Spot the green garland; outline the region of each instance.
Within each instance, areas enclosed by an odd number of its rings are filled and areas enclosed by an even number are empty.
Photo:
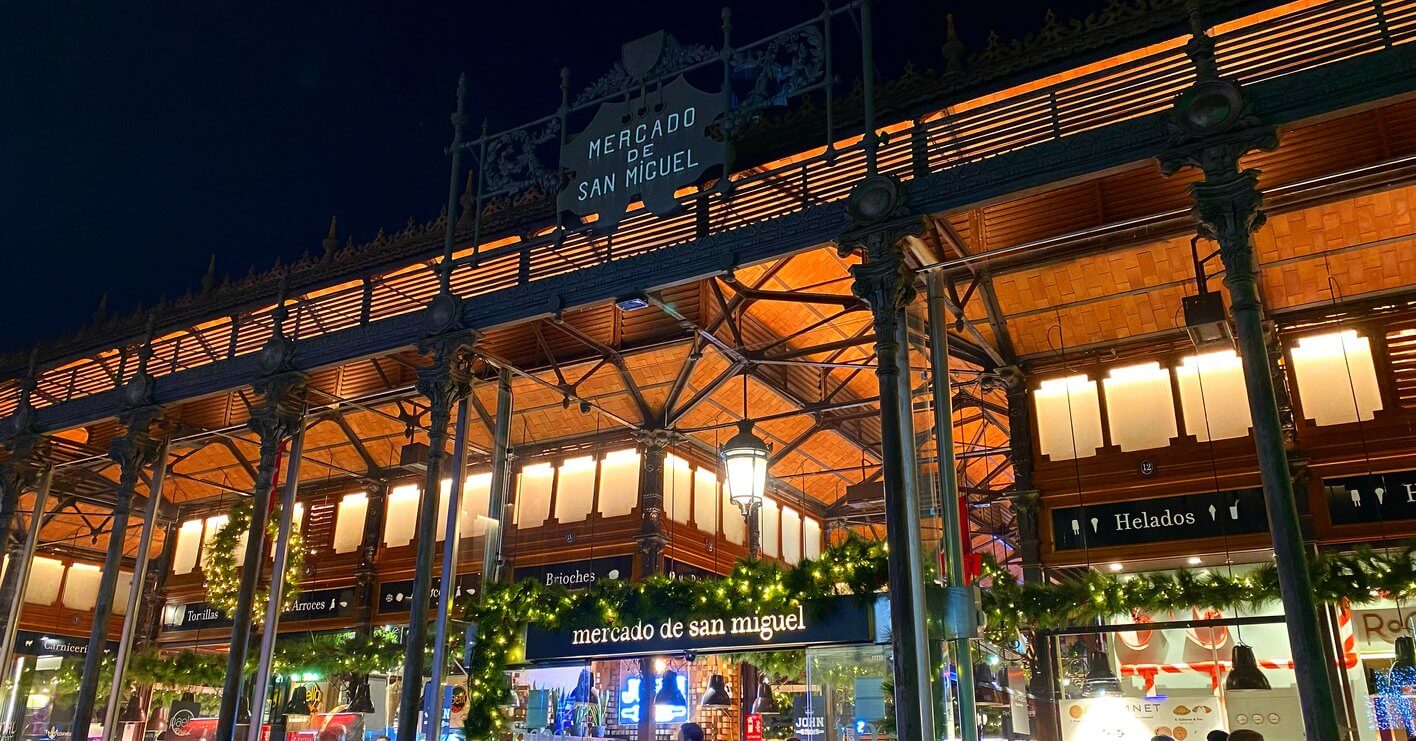
[[[209,553],[203,569],[207,599],[212,606],[228,615],[232,614],[236,606],[240,582],[240,569],[236,552],[242,537],[249,529],[253,510],[251,499],[241,499],[228,512],[228,521],[215,532],[207,546]],[[304,569],[304,551],[298,527],[293,528],[289,536],[285,574],[285,584],[282,596],[282,610],[288,610],[296,604]],[[279,519],[278,515],[271,517],[267,530],[272,543],[278,535]],[[253,604],[265,604],[268,598],[268,589],[258,587]],[[264,621],[264,614],[257,612],[251,617],[257,625]]]
[[[578,592],[532,580],[489,586],[470,612],[480,629],[470,668],[466,733],[468,739],[494,738],[507,728],[508,720],[500,707],[510,703],[511,695],[504,673],[508,665],[518,658],[521,632],[530,624],[551,628],[573,628],[670,618],[722,617],[790,610],[805,601],[837,595],[870,595],[886,584],[886,549],[882,543],[851,539],[826,549],[817,560],[806,560],[789,569],[764,561],[739,561],[730,574],[720,580],[676,580],[654,575],[636,584],[620,580],[601,580]]]
[[[352,631],[312,635],[296,640],[277,641],[273,658],[273,666],[276,673],[311,672],[325,677],[391,671],[401,664],[403,657],[403,644],[397,631],[379,629],[365,635]],[[187,650],[172,652],[153,648],[138,652],[131,659],[128,676],[139,682],[177,687],[188,686],[220,687],[224,682],[227,658],[225,654]],[[255,672],[257,656],[248,658],[244,673],[249,676]]]

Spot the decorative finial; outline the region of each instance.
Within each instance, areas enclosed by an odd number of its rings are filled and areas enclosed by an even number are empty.
[[[282,270],[279,278],[277,298],[275,305],[271,313],[273,324],[273,337],[278,338],[284,338],[283,324],[288,315],[288,311],[285,306],[289,274],[288,270]]]
[[[139,363],[137,372],[138,376],[147,376],[148,365],[154,353],[153,344],[157,314],[156,310],[148,310],[146,314],[146,318],[143,342],[137,351],[137,355]]]
[[[956,33],[953,13],[949,13],[946,17],[946,41],[940,49],[946,61],[945,74],[958,74],[963,72],[964,68],[963,59],[966,48],[958,38]]]
[[[92,316],[92,321],[95,323],[103,322],[109,318],[109,310],[108,306],[109,296],[108,292],[104,292],[101,297],[97,307]]]
[[[458,199],[458,203],[461,208],[461,212],[456,223],[459,228],[471,225],[476,206],[476,200],[474,171],[469,169],[467,173],[464,191]]]
[[[324,253],[324,258],[328,259],[338,247],[337,230],[337,217],[332,215],[327,233],[321,243]]]
[[[209,258],[209,262],[206,271],[201,280],[201,289],[203,294],[210,293],[215,286],[216,280],[216,256],[213,252]]]
[[[1185,47],[1186,52],[1196,66],[1196,81],[1214,80],[1219,78],[1215,56],[1215,45],[1213,39],[1209,36],[1204,22],[1201,16],[1199,4],[1196,0],[1188,0],[1187,7],[1191,36]]]

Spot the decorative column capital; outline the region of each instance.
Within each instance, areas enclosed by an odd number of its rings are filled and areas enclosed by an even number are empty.
[[[850,268],[853,280],[851,293],[869,303],[877,332],[877,375],[890,376],[899,374],[897,358],[899,346],[897,339],[900,313],[916,296],[916,272],[908,265],[899,241],[924,230],[921,222],[910,215],[905,192],[897,178],[886,175],[874,175],[863,180],[853,188],[846,205],[852,220],[852,228],[838,240],[838,250],[842,255],[859,254],[864,260]]]
[[[668,448],[674,445],[682,443],[686,438],[683,434],[672,430],[662,429],[641,429],[632,433],[631,437],[641,449],[647,452],[656,452],[661,454]]]
[[[263,448],[267,445],[278,445],[281,440],[292,435],[301,423],[306,409],[306,392],[309,380],[308,375],[298,371],[289,371],[260,379],[253,386],[261,401],[252,411],[246,426],[261,439]]]
[[[419,349],[433,360],[431,364],[417,370],[416,389],[428,399],[433,414],[444,416],[444,427],[452,406],[471,393],[473,378],[470,346],[475,337],[472,333],[461,332],[428,339]]]

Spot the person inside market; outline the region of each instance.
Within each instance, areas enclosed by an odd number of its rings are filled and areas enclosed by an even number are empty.
[[[703,729],[698,723],[688,722],[681,725],[679,729],[679,741],[705,741],[705,733]]]
[[[1176,741],[1172,736],[1163,734],[1152,736],[1151,741]]]
[[[1206,737],[1206,741],[1229,741],[1230,735],[1227,731],[1216,729],[1208,733]]]
[[[1264,736],[1259,732],[1249,729],[1241,729],[1233,732],[1229,735],[1229,741],[1264,741]]]

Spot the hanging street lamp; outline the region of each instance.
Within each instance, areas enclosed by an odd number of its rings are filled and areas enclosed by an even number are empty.
[[[738,507],[747,523],[749,531],[749,556],[756,560],[761,550],[758,514],[764,498],[770,454],[770,447],[752,432],[753,423],[746,419],[739,423],[739,431],[723,445],[720,451],[724,470],[724,485],[727,489],[730,501]]]

